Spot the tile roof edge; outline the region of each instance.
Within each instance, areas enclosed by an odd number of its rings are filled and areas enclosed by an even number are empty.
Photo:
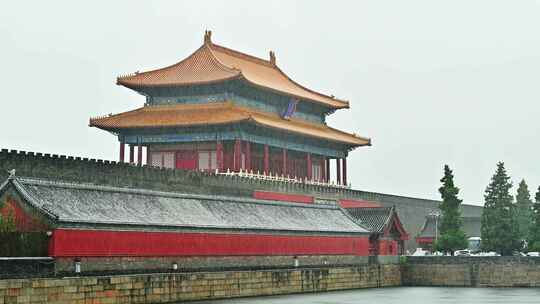
[[[362,221],[359,220],[355,218],[344,208],[338,205],[338,209],[348,218],[354,223],[363,229],[370,233],[373,232],[369,227],[363,225]]]
[[[18,177],[17,177],[7,181],[11,182],[17,191],[23,198],[25,200],[33,207],[42,212],[47,216],[54,219],[54,220],[58,220],[59,216],[46,208],[46,203],[39,204],[40,200],[32,196],[21,183]]]
[[[184,193],[161,191],[146,189],[138,189],[101,185],[86,183],[79,183],[59,181],[54,181],[34,178],[20,177],[22,178],[17,178],[20,183],[41,186],[46,186],[71,189],[88,190],[122,193],[126,193],[143,195],[168,197],[175,198],[198,199],[214,201],[227,200],[237,202],[249,203],[265,205],[270,205],[295,208],[311,208],[316,209],[339,210],[338,206],[311,204],[303,204],[284,202],[275,202],[242,197],[222,196],[212,196],[208,195]]]
[[[60,218],[58,223],[71,224],[77,224],[81,223],[92,224],[99,224],[115,226],[147,227],[149,226],[163,228],[184,228],[189,229],[230,230],[236,230],[267,231],[281,231],[307,233],[318,233],[341,234],[363,234],[370,233],[369,229],[359,226],[367,231],[342,230],[340,231],[334,230],[324,230],[316,229],[318,230],[292,229],[284,229],[262,228],[255,228],[248,226],[226,227],[207,225],[187,225],[161,224],[151,223],[147,224],[141,223],[124,222],[104,221],[80,221],[75,219],[65,218]]]

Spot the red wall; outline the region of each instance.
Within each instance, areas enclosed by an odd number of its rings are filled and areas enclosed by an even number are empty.
[[[371,207],[382,207],[379,203],[370,201],[360,200],[341,200],[340,199],[339,204],[342,208],[352,208]]]
[[[253,234],[221,234],[199,233],[151,232],[81,230],[58,229],[53,232],[49,255],[57,257],[112,256],[212,256],[255,255],[368,255],[368,237],[318,236],[269,235]]]
[[[384,240],[379,240],[379,255],[398,255],[398,245],[397,241],[391,240],[386,240],[382,239]]]
[[[281,201],[312,204],[314,202],[314,198],[311,196],[294,194],[280,193],[275,192],[257,191],[253,191],[253,197],[257,199],[268,200]]]
[[[3,217],[7,217],[10,213],[13,218],[17,231],[23,232],[42,231],[48,228],[43,224],[36,218],[31,215],[26,213],[21,207],[18,202],[13,199],[8,197],[4,206],[0,209],[0,213]]]

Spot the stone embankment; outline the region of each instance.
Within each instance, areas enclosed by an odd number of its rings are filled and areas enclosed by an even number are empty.
[[[20,279],[0,280],[0,304],[15,303],[161,303],[184,301],[298,293],[377,287],[401,286],[400,264],[366,264],[352,267],[340,267],[246,271],[235,271],[184,273],[145,274],[131,275]]]
[[[408,257],[407,262],[402,265],[403,286],[450,286],[455,287],[459,286],[474,287],[540,287],[540,258],[535,257],[451,257],[433,256],[435,257]]]

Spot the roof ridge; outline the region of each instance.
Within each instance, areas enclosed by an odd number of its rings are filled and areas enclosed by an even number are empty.
[[[162,191],[147,189],[137,189],[125,187],[104,185],[89,183],[82,183],[48,180],[40,178],[22,177],[15,177],[16,181],[22,184],[38,185],[70,189],[95,190],[118,193],[124,193],[153,196],[161,196],[178,198],[195,199],[207,200],[212,201],[229,200],[238,202],[289,207],[325,209],[333,209],[338,210],[338,207],[330,205],[306,204],[302,204],[283,202],[274,202],[249,198],[228,196],[222,195],[214,196],[199,194],[174,192],[168,191]]]
[[[176,67],[185,62],[189,60],[203,50],[209,50],[211,55],[212,60],[216,63],[219,68],[225,71],[233,73],[238,73],[239,71],[225,65],[218,60],[209,48],[207,44],[203,44],[191,54],[182,60],[171,65],[161,68],[146,71],[142,72],[137,72],[117,77],[117,84],[122,84],[121,81],[122,80],[133,77],[134,76],[147,74],[170,69]]]
[[[220,45],[219,45],[212,42],[209,44],[210,48],[215,47],[216,47],[218,51],[220,50],[230,55],[244,59],[249,60],[256,63],[260,63],[267,66],[271,68],[276,68],[277,66],[271,63],[271,61],[252,55],[239,51]]]

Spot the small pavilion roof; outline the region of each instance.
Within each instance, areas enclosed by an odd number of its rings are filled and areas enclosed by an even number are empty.
[[[117,77],[117,84],[136,90],[149,87],[181,86],[214,83],[232,79],[242,79],[255,86],[293,97],[318,103],[333,109],[349,108],[348,102],[309,89],[297,83],[290,78],[276,65],[274,52],[270,52],[270,61],[256,57],[212,43],[211,38],[211,31],[206,31],[204,44],[192,54],[180,62],[164,68]]]
[[[254,123],[262,126],[288,132],[356,146],[370,145],[372,140],[328,127],[328,125],[312,123],[293,118],[287,120],[282,118],[277,114],[259,111],[249,108],[235,105],[230,102],[218,102],[220,103],[162,105],[146,106],[135,110],[104,117],[91,118],[89,126],[111,131],[116,131],[128,129],[147,128],[181,127],[211,125],[217,125],[244,122]]]
[[[405,230],[400,220],[394,207],[355,207],[351,208],[345,208],[346,211],[363,226],[367,228],[372,232],[383,234],[388,233],[391,229],[394,226],[404,240],[409,238],[408,234]]]

